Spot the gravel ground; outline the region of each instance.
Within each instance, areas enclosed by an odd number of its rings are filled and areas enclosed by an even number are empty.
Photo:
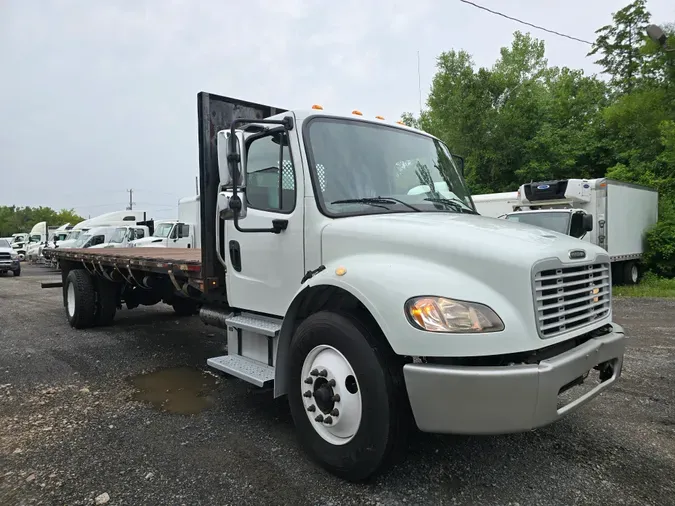
[[[40,281],[53,279],[54,273],[42,267],[24,266],[22,277],[0,276],[0,505],[44,504],[79,505],[102,503],[113,505],[178,505],[431,504],[532,505],[606,504],[675,505],[675,300],[624,299],[615,301],[615,317],[631,336],[622,381],[594,402],[550,427],[524,434],[494,437],[461,437],[414,434],[407,459],[371,485],[347,485],[313,465],[298,448],[286,400],[273,400],[271,393],[221,375],[204,374],[206,357],[223,354],[225,341],[220,332],[201,324],[198,318],[177,319],[168,305],[119,312],[115,327],[75,332],[66,322],[59,289],[40,290]],[[176,392],[174,385],[184,377],[187,391]],[[163,390],[171,402],[159,407]],[[160,371],[159,376],[137,376],[150,371]],[[151,390],[140,395],[135,386]]]

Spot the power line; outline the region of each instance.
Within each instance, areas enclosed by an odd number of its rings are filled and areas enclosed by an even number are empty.
[[[568,35],[549,29],[530,23],[514,17],[509,16],[500,12],[495,11],[485,7],[479,5],[467,0],[459,0],[462,2],[473,6],[491,13],[528,26],[544,31],[572,40],[584,43],[589,45],[593,45],[593,43],[573,36]]]

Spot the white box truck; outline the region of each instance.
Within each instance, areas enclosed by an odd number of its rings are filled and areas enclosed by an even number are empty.
[[[636,284],[641,274],[641,261],[644,251],[644,240],[647,230],[658,221],[658,192],[652,188],[603,178],[593,179],[574,179],[527,183],[520,187],[514,208],[521,208],[504,215],[505,219],[539,226],[572,236],[601,247],[608,252],[612,266],[612,276],[615,283]]]
[[[287,396],[301,446],[320,464],[342,478],[358,481],[372,476],[394,461],[413,423],[422,431],[438,433],[493,434],[525,431],[552,423],[582,406],[617,381],[621,373],[625,344],[624,329],[612,320],[609,254],[601,247],[543,229],[477,215],[456,158],[442,141],[422,131],[354,113],[345,115],[329,113],[318,107],[306,110],[285,110],[201,92],[198,96],[201,248],[141,248],[55,250],[61,264],[64,313],[74,329],[111,324],[118,308],[167,302],[180,314],[194,314],[199,304],[202,322],[226,330],[228,353],[207,359],[207,365],[257,386],[273,385],[274,396]]]

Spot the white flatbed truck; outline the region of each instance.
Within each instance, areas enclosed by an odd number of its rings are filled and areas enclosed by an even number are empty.
[[[381,472],[405,444],[411,424],[428,433],[493,434],[527,431],[554,422],[586,403],[615,382],[621,374],[625,343],[624,330],[612,320],[609,256],[603,248],[544,230],[477,215],[455,158],[440,140],[415,129],[359,114],[333,115],[318,108],[290,111],[199,92],[200,201],[201,249],[134,248],[113,250],[56,250],[62,270],[62,287],[67,318],[75,328],[111,323],[118,307],[167,302],[186,315],[198,311],[203,322],[227,330],[228,354],[207,359],[209,366],[259,386],[273,385],[274,396],[287,396],[302,448],[323,467],[346,480],[361,481]],[[429,185],[428,192],[408,193],[421,185]],[[434,185],[445,186],[451,193],[434,191]]]

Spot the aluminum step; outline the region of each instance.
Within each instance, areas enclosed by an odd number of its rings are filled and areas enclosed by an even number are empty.
[[[274,367],[237,355],[225,355],[207,359],[207,364],[211,367],[241,379],[259,387],[264,387],[270,385],[274,379]]]
[[[277,337],[281,329],[281,320],[279,320],[248,314],[242,314],[226,318],[227,325],[243,330],[249,331],[270,337]]]

